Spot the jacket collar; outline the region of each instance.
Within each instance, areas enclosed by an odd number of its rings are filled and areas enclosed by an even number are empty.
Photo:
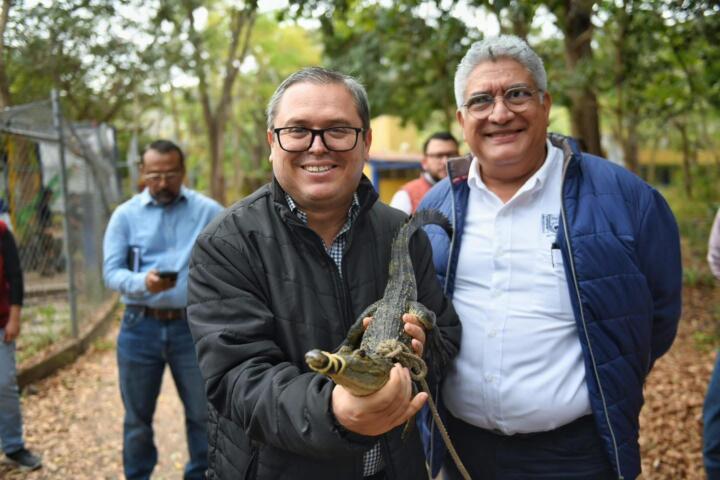
[[[361,178],[360,182],[356,191],[360,207],[359,213],[368,210],[374,205],[378,198],[378,195],[369,179],[363,174]],[[289,212],[289,208],[285,198],[286,193],[274,176],[273,176],[270,186],[271,194],[274,202],[284,208]]]
[[[565,172],[565,177],[574,175],[579,171],[580,161],[582,157],[582,153],[576,140],[570,137],[551,132],[548,136],[551,143],[556,147],[561,149],[563,153],[563,170]]]

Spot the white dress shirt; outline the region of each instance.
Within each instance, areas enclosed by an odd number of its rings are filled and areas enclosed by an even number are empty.
[[[460,351],[444,383],[443,398],[451,413],[469,424],[506,434],[540,432],[555,429],[591,412],[585,377],[585,369],[561,254],[555,244],[561,206],[562,152],[548,142],[548,154],[543,165],[505,204],[485,186],[479,174],[477,159],[473,159],[468,179],[470,189],[465,227],[459,254],[453,303],[463,325]]]
[[[412,213],[412,203],[409,194],[404,190],[400,188],[393,196],[391,200],[389,205],[394,208],[398,209],[409,215]]]
[[[410,216],[413,212],[412,201],[408,192],[401,187],[393,196],[389,204],[392,207],[400,210]],[[430,185],[434,185],[437,181],[427,172],[423,172],[422,175],[425,179]]]

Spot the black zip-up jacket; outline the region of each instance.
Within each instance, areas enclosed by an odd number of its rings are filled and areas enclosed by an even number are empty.
[[[24,289],[23,278],[17,246],[13,236],[4,222],[0,220],[0,328],[5,328],[9,318],[9,312],[12,305],[23,306]]]
[[[331,394],[334,384],[327,378],[308,370],[303,358],[313,347],[332,351],[342,342],[350,326],[366,307],[382,297],[387,280],[391,241],[406,215],[377,201],[377,195],[365,176],[357,189],[361,209],[349,232],[340,276],[332,259],[327,254],[319,236],[289,211],[281,187],[274,181],[227,210],[207,227],[197,240],[190,263],[188,316],[206,386],[210,410],[209,441],[209,479],[308,479],[362,479],[363,454],[380,439],[388,479],[415,480],[426,476],[422,448],[415,428],[402,440],[402,426],[377,438],[350,433],[338,425],[331,410]],[[425,233],[419,232],[411,243],[411,254],[416,271],[419,301],[435,312],[449,358],[457,353],[460,331],[458,318],[435,278],[431,249]]]

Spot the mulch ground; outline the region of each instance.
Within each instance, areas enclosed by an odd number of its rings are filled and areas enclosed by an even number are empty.
[[[656,363],[646,383],[645,390],[645,404],[640,417],[641,433],[640,441],[642,456],[643,478],[660,480],[705,479],[702,463],[702,405],[715,360],[715,349],[703,345],[698,341],[717,330],[718,319],[712,317],[720,302],[720,288],[705,288],[685,289],[683,314],[677,337],[670,351]]]
[[[0,479],[122,479],[121,453],[123,409],[118,390],[114,343],[116,332],[112,332],[75,363],[50,377],[27,388],[22,398],[27,446],[43,455],[44,467],[37,472],[21,473],[0,464]],[[701,414],[704,395],[716,356],[713,349],[698,345],[698,332],[714,332],[716,319],[712,313],[720,300],[720,288],[712,289],[686,289],[683,316],[678,336],[670,352],[658,361],[648,379],[645,390],[646,404],[640,417],[644,480],[704,479],[701,452]],[[184,435],[184,415],[171,378],[166,374],[155,420],[156,436],[160,459],[153,478],[159,480],[180,479],[187,456]]]
[[[43,457],[43,468],[34,472],[23,473],[0,464],[0,479],[16,479],[111,480],[124,478],[122,470],[122,434],[123,408],[118,386],[118,377],[114,345],[117,332],[115,328],[107,337],[99,341],[84,355],[74,363],[48,378],[26,388],[22,398],[26,446]],[[166,371],[155,417],[155,440],[159,453],[159,460],[152,479],[162,480],[181,479],[187,456],[184,429],[184,413],[171,376]]]

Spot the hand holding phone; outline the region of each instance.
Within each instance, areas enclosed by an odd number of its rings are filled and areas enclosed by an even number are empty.
[[[176,281],[177,280],[178,272],[174,271],[159,271],[157,274],[159,278],[164,279],[168,279],[172,281]]]
[[[160,272],[155,269],[151,269],[145,277],[145,283],[146,287],[150,293],[158,293],[173,288],[176,283],[178,273],[176,272],[164,271]]]

